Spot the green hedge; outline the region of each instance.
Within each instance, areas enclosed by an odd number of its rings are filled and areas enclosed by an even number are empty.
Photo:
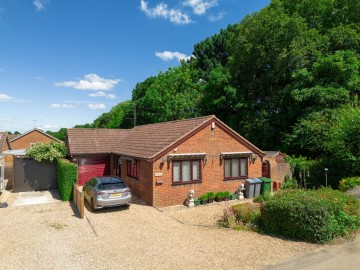
[[[360,186],[360,177],[348,177],[350,178],[345,178],[340,181],[339,188],[341,191],[345,191],[353,188],[357,186]]]
[[[310,242],[321,243],[329,242],[339,236],[343,236],[360,228],[360,202],[355,198],[339,191],[328,188],[320,188],[322,189],[308,191],[300,190],[293,190],[281,192],[268,199],[263,207],[260,220],[260,228],[267,232]]]
[[[72,163],[65,159],[60,159],[57,163],[57,171],[58,187],[59,193],[63,201],[67,201],[72,200],[72,191],[73,183],[77,183],[78,175],[78,167],[76,164]]]

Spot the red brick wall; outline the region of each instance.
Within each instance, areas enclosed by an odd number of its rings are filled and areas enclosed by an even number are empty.
[[[290,166],[288,163],[284,163],[284,162],[283,158],[281,159],[280,159],[276,157],[274,158],[266,156],[264,159],[264,160],[268,160],[270,163],[270,177],[273,182],[283,182],[286,175],[288,175],[290,178],[292,174],[291,171]],[[283,160],[283,162],[281,163],[277,162],[280,160]]]
[[[130,188],[132,192],[135,196],[139,198],[149,205],[153,205],[152,201],[153,197],[153,188],[152,190],[153,178],[152,180],[153,170],[152,163],[142,160],[137,160],[139,168],[138,166],[139,179],[136,179],[127,175],[127,164],[126,160],[122,160],[121,169],[121,177],[126,183]]]
[[[11,142],[11,146],[13,150],[20,149],[25,149],[29,148],[31,143],[44,142],[50,142],[54,140],[38,131],[35,130],[27,134],[22,137],[15,140],[16,141]]]
[[[153,175],[156,173],[162,173],[162,176],[156,176],[146,175],[147,182],[153,178],[152,185],[154,191],[151,205],[159,207],[183,204],[187,197],[188,193],[192,188],[195,192],[195,197],[199,197],[202,194],[210,191],[215,192],[227,190],[231,192],[235,192],[244,179],[233,180],[229,181],[224,181],[224,162],[220,162],[220,152],[247,152],[251,150],[241,144],[220,128],[217,126],[213,131],[209,125],[180,145],[176,147],[176,151],[173,149],[153,164]],[[202,164],[202,183],[196,184],[189,184],[177,186],[172,186],[172,163],[168,166],[167,160],[167,155],[172,153],[176,154],[187,153],[206,153],[207,160],[206,165]],[[254,164],[248,162],[248,177],[261,177],[262,170],[261,159],[257,158]],[[165,161],[163,166],[161,168],[161,161]],[[162,184],[157,184],[157,181],[162,181]]]

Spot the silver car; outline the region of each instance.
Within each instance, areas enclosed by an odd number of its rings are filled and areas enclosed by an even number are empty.
[[[101,176],[90,179],[83,188],[84,196],[90,205],[92,211],[106,207],[112,207],[116,206],[125,205],[130,206],[132,200],[132,196],[130,188],[126,186],[125,182],[120,178],[116,176]]]

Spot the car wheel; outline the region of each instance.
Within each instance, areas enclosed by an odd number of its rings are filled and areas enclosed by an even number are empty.
[[[90,211],[95,212],[96,209],[94,204],[94,200],[92,198],[91,201],[91,205],[90,203],[91,209],[92,210]]]

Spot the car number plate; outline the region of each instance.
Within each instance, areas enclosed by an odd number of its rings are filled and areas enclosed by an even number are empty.
[[[117,197],[121,196],[121,193],[114,193],[110,194],[110,197]]]

